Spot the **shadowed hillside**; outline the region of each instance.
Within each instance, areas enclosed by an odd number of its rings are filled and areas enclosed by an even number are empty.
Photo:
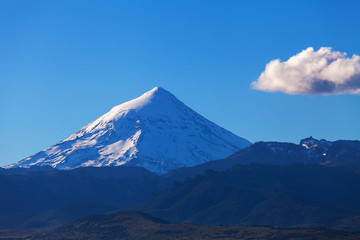
[[[203,174],[188,179],[183,183],[152,198],[135,208],[163,219],[174,222],[184,222],[200,224],[221,225],[268,225],[276,227],[292,227],[323,226],[347,230],[360,230],[360,167],[330,167],[318,165],[296,165],[284,166],[262,165],[240,165],[223,172],[217,172],[209,170]]]
[[[138,202],[143,201],[160,192],[172,186],[172,182],[157,175],[143,168],[137,167],[127,167],[81,168],[67,171],[63,170],[49,169],[44,170],[36,169],[38,171],[15,169],[3,170],[0,174],[0,191],[2,194],[0,200],[0,229],[6,229],[10,228],[25,229],[52,228],[88,215],[107,213]]]
[[[282,239],[295,240],[308,240],[313,239],[322,240],[352,240],[359,239],[360,234],[334,230],[306,228],[302,229],[276,229],[268,227],[252,227],[230,226],[205,226],[176,223],[169,223],[140,212],[128,211],[123,211],[108,215],[104,215],[92,216],[81,219],[50,232],[37,235],[25,239],[45,239],[49,240],[76,239],[96,239],[149,240],[157,240],[180,239],[184,240],[191,239],[266,239],[280,240]]]

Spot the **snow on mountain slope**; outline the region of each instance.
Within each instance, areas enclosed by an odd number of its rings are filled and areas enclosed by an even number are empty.
[[[59,143],[16,163],[6,166],[10,168],[15,167],[50,166],[59,169],[71,169],[79,167],[92,166],[96,167],[125,165],[134,166],[141,166],[158,173],[164,173],[172,169],[196,165],[212,160],[223,158],[251,144],[249,141],[239,137],[209,121],[188,107],[166,90],[157,87],[135,99],[112,108],[109,112],[89,124]]]

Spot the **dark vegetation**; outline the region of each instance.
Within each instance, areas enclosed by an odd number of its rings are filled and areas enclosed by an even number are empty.
[[[192,239],[265,239],[280,240],[285,239],[300,240],[308,240],[312,239],[323,240],[333,240],[337,239],[345,240],[360,239],[360,233],[352,233],[348,232],[317,228],[276,229],[269,227],[222,226],[204,226],[179,223],[169,223],[140,212],[130,211],[123,211],[112,214],[103,216],[92,216],[81,219],[50,232],[29,236],[25,239],[43,239],[51,240],[74,239],[111,239],[134,240],[138,239],[145,240]]]

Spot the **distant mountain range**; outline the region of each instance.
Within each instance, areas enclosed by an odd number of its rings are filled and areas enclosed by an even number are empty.
[[[354,140],[340,140],[332,142],[323,139],[319,140],[310,137],[305,139],[301,140],[299,144],[276,142],[257,142],[246,148],[224,159],[211,161],[193,167],[183,168],[179,168],[171,171],[164,176],[179,181],[181,181],[196,174],[199,174],[209,169],[220,171],[226,170],[239,164],[266,164],[275,165],[304,164],[318,164],[328,166],[360,166],[360,141]]]
[[[109,112],[84,127],[61,142],[25,159],[10,165],[6,168],[41,166],[49,166],[59,169],[73,169],[79,167],[97,167],[126,165],[131,166],[140,166],[157,173],[165,173],[172,169],[197,165],[209,161],[223,158],[250,145],[250,142],[218,126],[200,115],[188,107],[166,90],[157,87],[135,99],[112,108]]]

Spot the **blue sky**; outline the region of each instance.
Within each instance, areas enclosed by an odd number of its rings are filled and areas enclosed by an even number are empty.
[[[171,92],[186,104],[205,117],[240,136],[252,141],[268,140],[294,142],[311,135],[317,138],[325,138],[330,140],[345,139],[360,139],[360,95],[288,95],[284,93],[270,93],[251,89],[250,84],[257,79],[271,60],[278,58],[285,60],[307,48],[331,47],[337,51],[360,55],[360,4],[356,1],[44,1],[0,0],[0,165],[5,165],[19,160],[56,143],[108,111],[111,107],[136,97],[156,86],[160,86]]]

